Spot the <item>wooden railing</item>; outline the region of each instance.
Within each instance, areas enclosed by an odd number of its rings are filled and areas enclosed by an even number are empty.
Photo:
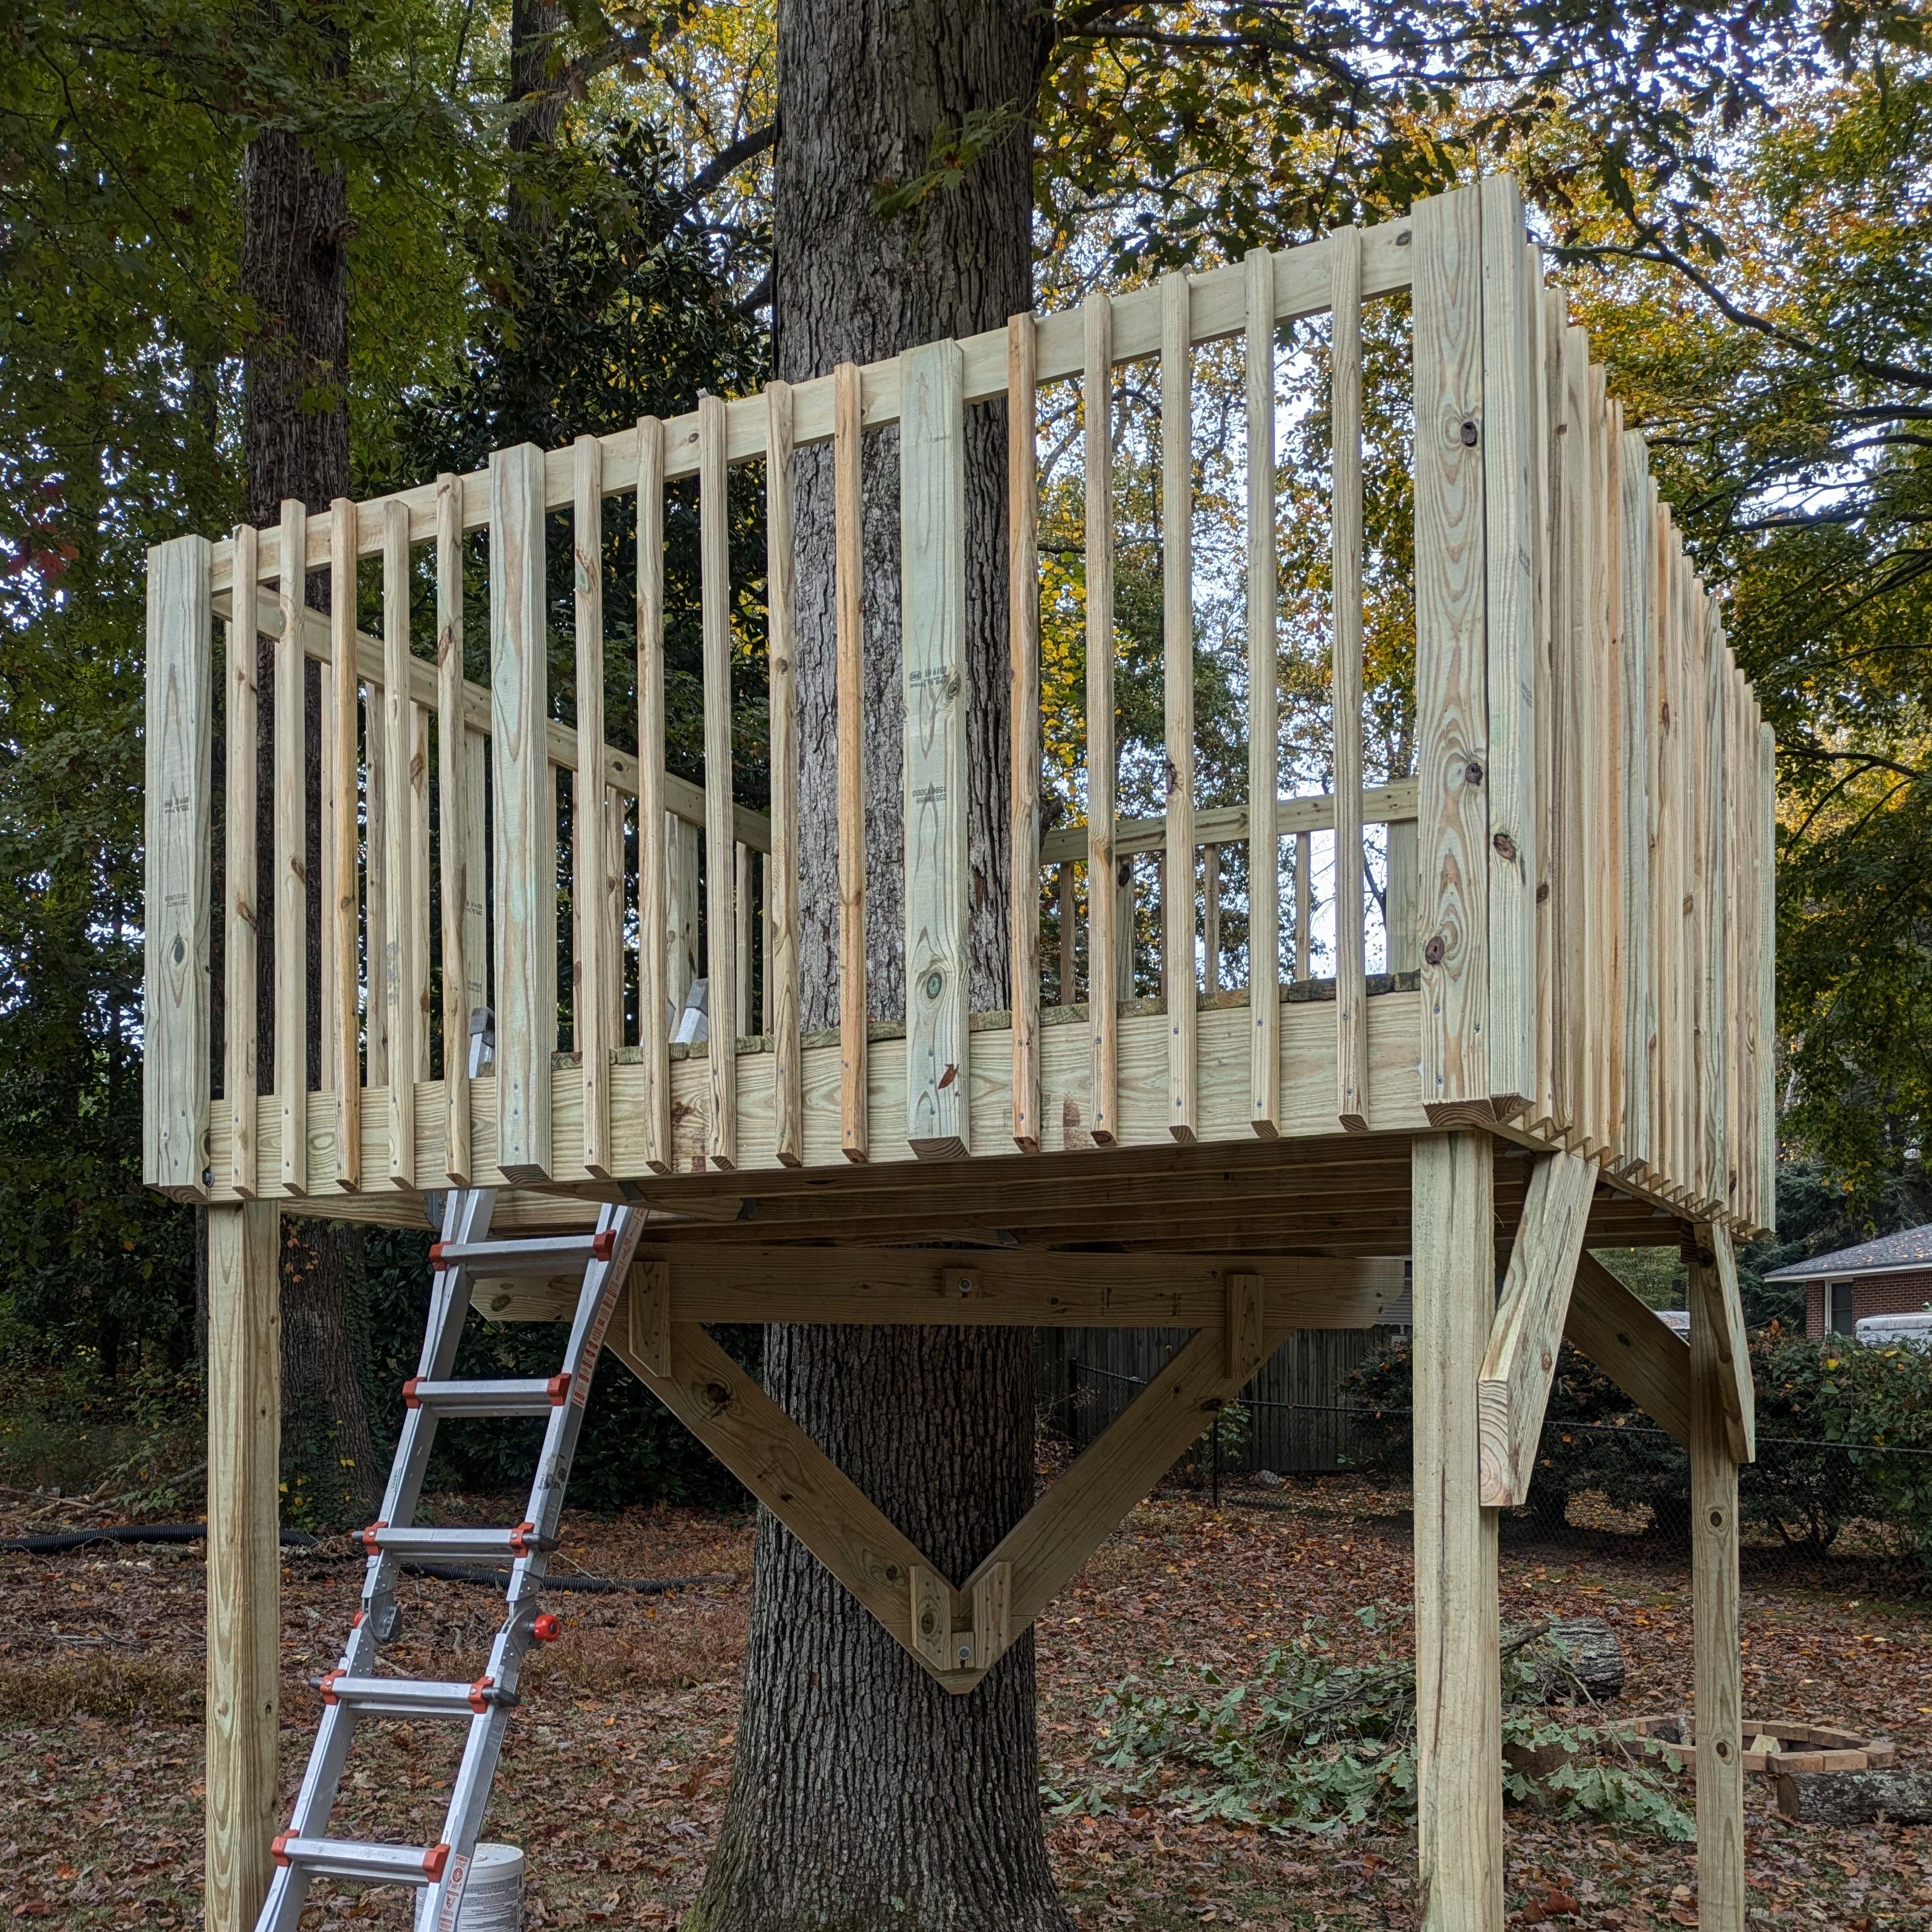
[[[930,1158],[1063,1144],[1043,1132],[1042,998],[1082,994],[1084,1126],[1096,1144],[1123,1138],[1122,1029],[1157,1025],[1166,1038],[1165,1131],[1174,1140],[1474,1119],[1596,1154],[1633,1185],[1754,1222],[1768,1218],[1769,740],[1616,404],[1524,241],[1513,184],[1420,203],[1413,216],[549,452],[499,452],[486,470],[321,515],[286,505],[279,530],[178,539],[151,555],[147,1179],[185,1196],[426,1188],[488,1171],[513,1181],[608,1179],[742,1166],[740,1053],[726,1049],[758,1023],[759,1165],[883,1153],[866,973],[861,452],[868,434],[897,428],[905,705],[904,1110],[890,1150]],[[1166,812],[1124,819],[1116,804],[1115,454],[1112,406],[1085,413],[1085,821],[1043,830],[1036,438],[1040,388],[1051,382],[1111,397],[1114,370],[1157,368]],[[968,1003],[964,422],[971,406],[1004,397],[1011,460],[1010,1011],[997,1047]],[[1364,789],[1363,304],[1413,286],[1418,776]],[[1333,787],[1318,797],[1278,797],[1276,337],[1285,323],[1327,314]],[[836,1085],[808,1072],[800,977],[793,457],[814,443],[832,449],[837,579]],[[1201,345],[1234,339],[1246,357],[1246,796],[1197,806],[1193,556],[1194,358]],[[1250,978],[1280,932],[1284,878],[1292,880],[1294,978],[1311,979],[1315,836],[1333,842],[1330,1088],[1285,1129],[1283,1000],[1247,998],[1246,1100],[1202,1114],[1199,1012],[1221,987],[1222,912],[1246,920]],[[734,796],[730,470],[761,464],[771,798],[767,816]],[[668,488],[695,477],[701,554],[704,784],[665,771],[664,520]],[[1371,1106],[1366,826],[1389,830],[1376,847],[1384,966],[1420,970],[1420,1089],[1400,1106]],[[605,502],[634,500],[638,755],[605,743]],[[213,1099],[208,929],[218,616],[226,622],[223,1102]],[[558,723],[548,684],[545,520],[567,512],[574,536],[575,728]],[[273,903],[256,905],[256,638],[271,639]],[[470,532],[488,531],[490,685],[463,678],[464,588]],[[306,828],[322,827],[321,1080],[310,1092]],[[1156,1018],[1134,992],[1135,854],[1157,854]],[[272,924],[276,977],[270,1076],[256,1065],[256,932]],[[436,658],[412,650],[412,555],[434,551]],[[692,975],[708,981],[710,1045],[699,1061],[674,1051],[672,1035]],[[306,796],[302,663],[318,659],[321,796]],[[463,1043],[475,1007],[496,1012],[496,1064],[476,1091]],[[572,1060],[560,1060],[557,880],[566,872]],[[974,1072],[997,1050],[1011,1105],[990,1145]],[[380,558],[379,637],[356,629],[358,565]],[[1227,907],[1225,850],[1271,852]],[[310,574],[328,571],[330,613],[307,608]]]

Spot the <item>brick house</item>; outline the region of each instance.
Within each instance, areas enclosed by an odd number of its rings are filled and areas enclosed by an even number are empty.
[[[1767,1282],[1803,1282],[1807,1292],[1807,1334],[1816,1339],[1832,1334],[1854,1334],[1858,1321],[1872,1316],[1920,1312],[1932,1305],[1932,1222],[1779,1269],[1764,1277]]]

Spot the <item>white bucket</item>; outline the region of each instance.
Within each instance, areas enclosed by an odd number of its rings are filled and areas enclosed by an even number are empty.
[[[521,1849],[501,1844],[484,1843],[477,1845],[464,1888],[457,1922],[459,1932],[520,1932],[524,1922],[523,1904],[524,1859]]]

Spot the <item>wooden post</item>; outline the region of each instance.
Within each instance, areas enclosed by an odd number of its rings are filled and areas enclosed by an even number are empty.
[[[1362,876],[1363,480],[1361,460],[1361,236],[1351,226],[1334,231],[1330,238],[1330,277],[1333,328],[1331,358],[1332,634],[1331,671],[1334,832],[1335,976],[1337,1034],[1336,1117],[1345,1130],[1366,1129],[1367,1024]]]
[[[408,1189],[415,1186],[415,1089],[422,1016],[417,1002],[415,939],[418,886],[412,822],[413,750],[410,682],[410,548],[408,510],[398,500],[390,499],[384,510],[382,536],[385,948],[380,969],[388,1049],[388,1174],[393,1185]]]
[[[646,1164],[653,1172],[669,1172],[672,1162],[670,1043],[672,1004],[682,1000],[684,982],[678,982],[671,918],[671,891],[676,845],[674,826],[664,808],[664,436],[662,421],[647,416],[638,422],[636,607],[639,887],[639,1040],[645,1090],[642,1108]]]
[[[602,539],[602,446],[600,438],[585,434],[574,444],[573,566],[576,655],[575,681],[578,764],[574,776],[574,894],[578,940],[572,1010],[582,1088],[583,1162],[591,1174],[608,1178],[614,1171],[610,1146],[610,1070],[620,1036],[613,1038],[610,1018],[619,964],[617,931],[611,920],[608,883],[610,853],[606,822]]]
[[[1492,1220],[1492,1144],[1485,1134],[1418,1135],[1412,1142],[1414,1508],[1419,1854],[1427,1932],[1500,1932],[1504,1923],[1497,1518],[1482,1508],[1480,1490],[1478,1384],[1496,1302]]]
[[[352,500],[338,497],[332,503],[330,530],[332,681],[336,735],[333,747],[324,749],[332,764],[332,815],[325,832],[331,843],[335,893],[328,940],[335,963],[331,980],[336,1004],[331,1029],[335,1059],[324,1078],[332,1079],[335,1095],[335,1168],[338,1184],[356,1190],[361,1181],[361,1028],[359,949],[362,890],[359,868],[361,767],[358,750],[360,702],[356,644],[359,514]]]
[[[868,1010],[866,953],[865,797],[863,715],[865,685],[863,589],[862,388],[858,367],[848,362],[834,370],[835,686],[837,787],[836,813],[840,912],[838,952],[842,1151],[850,1161],[864,1163],[870,1156],[867,1068]]]
[[[212,545],[201,537],[181,537],[149,552],[147,597],[146,928],[143,1176],[148,1186],[201,1194],[209,1160],[210,892],[209,824],[212,650]]]
[[[767,472],[766,517],[771,846],[764,872],[766,932],[764,1030],[772,1036],[776,1154],[782,1165],[797,1167],[803,1163],[803,1112],[798,889],[799,762],[796,684],[795,598],[796,547],[794,512],[794,406],[790,386],[776,381],[767,388]]]
[[[1247,462],[1246,532],[1249,688],[1249,974],[1251,1048],[1250,1125],[1261,1138],[1278,1136],[1280,1096],[1280,1007],[1278,958],[1279,850],[1277,827],[1279,734],[1274,439],[1274,262],[1268,250],[1256,248],[1246,256],[1244,270]]]
[[[1090,1131],[1097,1144],[1112,1144],[1118,1133],[1118,1004],[1123,978],[1118,963],[1121,917],[1114,854],[1117,782],[1114,680],[1114,520],[1112,512],[1112,305],[1108,296],[1090,294],[1083,307],[1083,378],[1084,496],[1087,779],[1088,842],[1088,1010],[1092,1085]]]
[[[528,443],[490,455],[491,726],[498,952],[496,1069],[500,1167],[510,1180],[547,1180],[552,1169],[551,1064],[556,1036],[556,796],[548,753],[544,454]]]
[[[728,1172],[737,1163],[737,1039],[740,1033],[736,962],[736,931],[734,913],[734,789],[728,452],[724,406],[721,397],[703,395],[698,407],[704,776],[709,1112],[706,1151],[710,1165]]]
[[[224,1013],[225,1021],[224,1089],[230,1103],[230,1171],[232,1187],[244,1198],[253,1198],[258,1188],[259,953],[261,914],[258,884],[259,636],[256,619],[259,532],[244,524],[233,532],[232,616],[227,628],[226,730]]]
[[[1012,1044],[1011,1132],[1022,1151],[1037,1151],[1040,1130],[1040,772],[1041,749],[1039,593],[1037,560],[1036,348],[1035,317],[1029,312],[1010,317],[1008,328],[1008,536],[1011,730],[1010,935]]]
[[[1196,1040],[1195,876],[1195,672],[1192,570],[1192,347],[1189,283],[1186,274],[1174,272],[1162,280],[1160,380],[1162,442],[1162,648],[1166,766],[1162,951],[1168,1033],[1168,1132],[1178,1142],[1191,1144],[1196,1138]]]
[[[1702,1932],[1743,1932],[1744,1923],[1742,1715],[1739,1632],[1737,1464],[1724,1396],[1723,1361],[1729,1343],[1723,1311],[1724,1290],[1715,1262],[1704,1265],[1702,1250],[1690,1265],[1690,1441],[1694,1694],[1698,1762],[1696,1795],[1699,1924]]]
[[[472,814],[480,820],[483,801],[470,790],[470,766],[464,719],[462,487],[460,477],[444,473],[436,485],[440,856],[442,897],[443,1081],[446,1102],[446,1173],[453,1186],[468,1186],[472,1159],[470,1096],[468,1072],[470,975],[482,963],[470,954],[469,910],[472,898],[480,904],[484,885],[482,876],[471,877],[469,862]]]
[[[278,1524],[280,1378],[278,1288],[279,1210],[273,1202],[252,1202],[208,1210],[208,1468],[207,1471],[205,1922],[208,1932],[244,1932],[254,1924],[271,1878],[270,1842],[275,1828],[280,1641]]]
[[[949,340],[909,351],[901,357],[902,595],[903,628],[905,968],[907,986],[907,1134],[914,1154],[928,1159],[963,1156],[970,1148],[968,928],[970,915],[965,735],[964,364],[959,344]]]
[[[1486,723],[1482,356],[1482,268],[1479,190],[1472,187],[1420,202],[1414,208],[1414,418],[1415,424],[1415,574],[1420,847],[1423,877],[1422,1098],[1430,1118],[1442,1124],[1490,1116],[1488,1037]]]
[[[1487,941],[1490,982],[1485,1027],[1491,1104],[1497,1119],[1509,1119],[1527,1106],[1536,1091],[1537,718],[1534,706],[1537,652],[1533,415],[1532,316],[1541,299],[1526,247],[1520,193],[1514,176],[1499,173],[1480,183],[1482,370],[1478,388],[1483,472],[1479,493],[1485,524],[1477,546],[1484,573],[1478,608],[1484,612],[1486,651]],[[1591,1024],[1601,1030],[1610,1016],[1598,1013]]]
[[[274,1084],[279,1114],[279,1180],[284,1192],[298,1195],[307,1192],[308,1118],[307,828],[306,661],[301,630],[306,608],[307,512],[304,502],[290,499],[280,505],[278,593],[280,629],[275,647],[273,805],[274,874],[273,926],[274,938]]]

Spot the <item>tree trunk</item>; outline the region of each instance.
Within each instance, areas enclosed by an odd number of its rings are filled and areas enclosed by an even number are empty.
[[[273,130],[250,142],[244,162],[242,280],[256,318],[244,373],[244,455],[249,521],[272,527],[284,499],[298,499],[316,512],[350,491],[346,248],[350,232],[345,177],[340,167],[318,167],[293,135]],[[328,1525],[367,1519],[381,1490],[363,1368],[370,1344],[359,1294],[364,1235],[359,1226],[285,1217],[281,1271],[284,1474],[291,1508],[307,1521]],[[308,817],[304,840],[308,881],[306,959],[282,968],[304,973],[307,990],[309,1080],[320,1085],[321,957],[320,680],[310,665],[304,692]],[[263,640],[259,665],[262,774],[258,818],[258,904],[272,908],[274,852],[271,771],[274,676],[272,645]],[[265,1085],[272,1080],[273,1000],[278,976],[272,916],[260,920],[259,1060]],[[309,584],[310,604],[326,606],[326,573],[318,573]],[[340,40],[332,80],[346,72],[346,38]]]
[[[1066,1928],[1046,1857],[1038,1792],[1033,1637],[1022,1637],[970,1696],[944,1693],[772,1517],[761,1514],[746,1693],[721,1839],[687,1927],[700,1932],[1027,1932]],[[1044,12],[1026,0],[787,0],[780,13],[775,223],[776,373],[795,382],[939,338],[994,328],[1030,304],[1029,116],[1046,46]],[[991,1550],[1034,1496],[1030,1330],[787,1327],[767,1331],[766,1378],[775,1396],[956,1583]],[[1003,821],[1007,752],[1004,404],[970,411],[967,437],[968,746],[974,904],[970,984],[975,1010],[1007,1004]],[[796,470],[802,967],[808,1028],[832,1024],[837,1014],[833,557],[830,449],[802,454]],[[896,434],[866,440],[865,566],[868,1000],[874,1017],[904,1012]],[[969,112],[1006,109],[1013,129],[970,163],[957,187],[889,221],[874,212],[877,184],[916,180]]]
[[[510,124],[508,141],[512,162],[506,206],[508,228],[520,253],[516,271],[526,278],[540,266],[536,258],[554,230],[554,212],[542,175],[542,160],[553,148],[562,117],[564,98],[556,83],[560,59],[559,39],[566,25],[566,11],[560,0],[513,0],[511,14],[509,59],[506,100],[519,110]]]

